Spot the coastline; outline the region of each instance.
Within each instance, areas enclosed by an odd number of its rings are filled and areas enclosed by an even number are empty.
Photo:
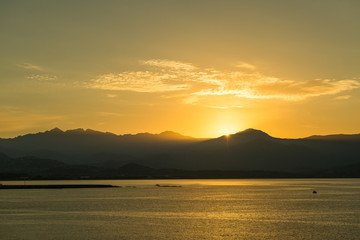
[[[100,184],[65,184],[57,185],[59,184],[53,185],[1,185],[0,183],[0,189],[56,189],[75,188],[110,188],[119,187],[117,186]]]

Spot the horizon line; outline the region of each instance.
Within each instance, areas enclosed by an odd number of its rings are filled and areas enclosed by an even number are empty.
[[[160,133],[146,132],[130,133],[126,133],[120,134],[108,131],[102,131],[96,130],[89,128],[80,128],[82,127],[77,128],[62,130],[62,129],[58,127],[54,127],[49,130],[45,130],[37,132],[30,132],[22,134],[17,135],[12,137],[1,137],[0,135],[0,139],[14,139],[20,137],[22,137],[28,135],[32,135],[49,132],[54,131],[59,131],[63,133],[65,133],[71,131],[81,130],[85,132],[90,130],[90,131],[107,134],[105,133],[112,134],[118,136],[134,136],[142,134],[159,135],[166,133],[174,133],[182,136],[183,137],[187,137],[197,139],[214,139],[234,135],[250,130],[260,131],[274,138],[285,139],[302,139],[312,137],[337,136],[359,135],[360,133],[360,132],[354,133],[336,133],[320,134],[316,134],[308,135],[304,137],[274,137],[266,131],[254,128],[248,128],[238,131],[234,133],[225,133],[222,135],[214,137],[196,137],[189,135],[185,135],[179,132],[174,131],[170,130],[161,131]]]

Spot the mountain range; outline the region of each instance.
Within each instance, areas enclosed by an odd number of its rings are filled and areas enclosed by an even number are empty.
[[[63,131],[57,128],[48,131],[5,139],[0,139],[0,174],[26,174],[30,176],[42,176],[51,178],[55,176],[59,178],[87,176],[98,178],[105,176],[131,176],[135,177],[144,176],[186,176],[191,177],[192,173],[206,172],[205,177],[211,177],[210,172],[227,177],[226,172],[230,175],[236,177],[233,171],[239,173],[270,172],[275,176],[288,176],[274,173],[285,173],[300,176],[360,176],[358,171],[360,164],[360,134],[344,135],[311,136],[306,138],[288,139],[273,137],[260,130],[250,129],[226,136],[209,139],[194,138],[169,131],[158,134],[143,133],[132,135],[117,135],[112,133],[95,131],[90,129],[78,129]]]

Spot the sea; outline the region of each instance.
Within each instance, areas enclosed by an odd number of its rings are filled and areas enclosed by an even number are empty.
[[[360,239],[360,179],[232,179],[224,180],[91,180],[69,181],[2,181],[1,184],[113,184],[120,188],[68,189],[0,189],[0,240],[110,240],[127,239],[131,240],[152,239],[156,240],[197,239],[230,239],[259,240],[263,239],[280,240],[302,239],[311,240],[350,240]]]

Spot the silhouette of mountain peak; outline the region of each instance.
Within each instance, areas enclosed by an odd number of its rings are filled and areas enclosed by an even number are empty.
[[[85,132],[92,133],[100,133],[102,132],[90,129],[86,129]]]
[[[56,127],[46,132],[54,134],[63,133],[63,131],[57,127]]]
[[[245,130],[232,135],[232,136],[237,137],[255,138],[271,138],[271,136],[264,132],[263,131],[251,128]]]
[[[82,128],[76,128],[78,129],[73,129],[65,131],[65,133],[72,135],[97,135],[110,134],[108,133],[103,132],[90,129],[86,129],[86,130]],[[111,133],[109,133],[113,135],[115,134]]]
[[[86,131],[82,128],[76,128],[78,129],[67,130],[66,133],[71,134],[84,134],[85,132]]]
[[[64,131],[56,127],[52,129],[47,131],[34,134],[29,134],[32,135],[44,134],[47,135],[56,135],[60,134],[73,135],[81,135],[85,134],[90,135],[96,135],[105,134],[105,133],[97,131],[91,129],[87,129],[85,130],[82,128],[72,129]]]
[[[165,131],[161,133],[157,136],[159,136],[163,138],[182,138],[186,137],[184,136],[179,133],[171,131]]]

